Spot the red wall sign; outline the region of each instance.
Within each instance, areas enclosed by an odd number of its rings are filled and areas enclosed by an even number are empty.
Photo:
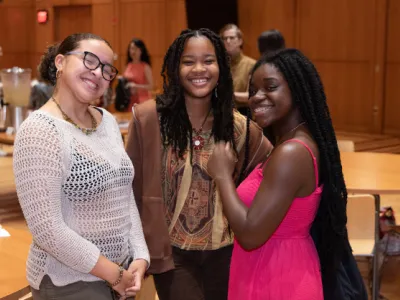
[[[48,19],[48,11],[46,10],[38,10],[37,13],[37,21],[39,24],[43,24],[47,23]]]

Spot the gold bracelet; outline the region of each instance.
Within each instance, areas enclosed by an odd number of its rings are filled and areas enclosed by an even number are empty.
[[[110,285],[113,287],[114,287],[119,284],[122,280],[124,269],[122,266],[119,266],[119,278],[112,284]]]

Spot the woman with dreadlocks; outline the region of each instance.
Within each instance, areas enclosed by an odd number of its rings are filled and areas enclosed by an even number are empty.
[[[127,144],[127,151],[135,167],[134,192],[141,216],[145,234],[151,257],[151,265],[148,273],[154,275],[155,284],[160,300],[227,300],[227,294],[230,259],[232,251],[233,237],[222,211],[222,207],[215,184],[207,171],[207,163],[217,141],[231,142],[236,156],[233,177],[237,183],[263,159],[272,146],[263,135],[261,129],[252,122],[233,110],[234,103],[233,85],[228,61],[224,46],[219,36],[207,29],[183,31],[168,49],[162,69],[163,83],[163,93],[157,96],[156,101],[149,101],[133,107],[134,116],[130,129]]]
[[[258,124],[274,144],[274,148],[264,163],[256,167],[237,189],[231,179],[234,166],[235,155],[229,142],[218,143],[208,164],[209,173],[215,180],[220,193],[224,212],[236,237],[230,273],[229,300],[278,300],[367,299],[364,286],[349,245],[346,229],[346,207],[347,195],[335,133],[331,121],[324,91],[320,78],[313,64],[297,49],[288,49],[261,58],[256,64],[251,74],[249,106]],[[358,283],[359,290],[354,289]]]

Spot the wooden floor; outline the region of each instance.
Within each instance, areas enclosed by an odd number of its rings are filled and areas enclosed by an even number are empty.
[[[374,152],[389,153],[400,154],[400,137],[396,137],[384,135],[373,134],[353,133],[337,131],[336,134],[338,140],[350,140],[354,142],[355,146],[355,151],[368,152]]]

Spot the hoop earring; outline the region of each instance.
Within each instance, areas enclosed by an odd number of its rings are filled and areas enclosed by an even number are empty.
[[[216,98],[218,98],[218,94],[217,90],[218,86],[218,82],[214,90],[215,99]]]
[[[59,79],[61,77],[62,71],[61,71],[57,69],[56,74],[56,79]]]

